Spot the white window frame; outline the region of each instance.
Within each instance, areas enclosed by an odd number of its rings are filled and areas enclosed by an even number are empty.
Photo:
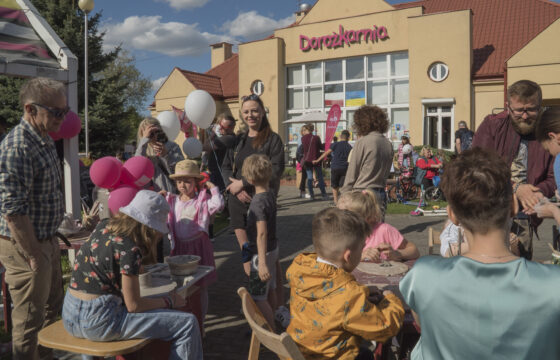
[[[424,144],[426,138],[425,127],[426,129],[425,122],[428,116],[438,116],[438,121],[437,129],[438,135],[437,148],[446,150],[453,151],[455,142],[454,143],[455,103],[455,99],[451,98],[444,98],[440,99],[422,99],[422,140]],[[451,117],[450,142],[450,148],[442,148],[442,117]],[[445,112],[441,109],[446,106],[452,107],[449,112]],[[435,107],[437,108],[436,112],[428,112],[430,107]]]

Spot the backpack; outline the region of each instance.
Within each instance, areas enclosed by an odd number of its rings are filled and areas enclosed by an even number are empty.
[[[461,144],[461,152],[462,152],[471,148],[474,133],[470,130],[467,130],[462,133],[460,138]]]
[[[414,184],[419,186],[422,185],[422,182],[427,172],[427,170],[419,168],[418,166],[415,166],[413,171],[413,175],[412,176],[414,180]],[[426,158],[423,157],[419,157],[419,159],[424,159],[426,162]]]

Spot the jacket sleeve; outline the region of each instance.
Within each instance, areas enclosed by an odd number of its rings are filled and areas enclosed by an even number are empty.
[[[280,179],[284,171],[285,166],[285,162],[284,160],[285,156],[284,151],[284,146],[279,134],[273,133],[270,138],[270,142],[271,141],[268,155],[271,161],[272,165],[272,177],[269,184],[274,185],[273,189],[277,185],[275,184],[279,184]]]
[[[370,302],[367,297],[369,292],[365,287],[360,286],[355,295],[349,298],[345,305],[344,314],[343,325],[346,330],[367,340],[374,340],[380,342],[384,342],[398,333],[402,325],[404,318],[404,309],[402,303],[395,294],[388,294],[376,305]]]
[[[472,147],[479,147],[489,149],[495,149],[495,126],[492,126],[492,121],[489,114],[483,121],[477,129],[472,142]]]
[[[344,184],[342,188],[341,187],[341,192],[346,192],[352,190],[357,180],[359,171],[359,166],[362,160],[363,151],[362,147],[363,147],[362,143],[358,141],[353,149],[346,175]]]
[[[550,160],[546,177],[543,181],[539,182],[534,186],[536,186],[540,189],[541,189],[544,195],[549,198],[553,196],[557,185],[555,181],[554,174],[554,168],[553,163],[554,159],[552,156]]]
[[[146,154],[146,150],[148,145],[149,139],[144,137],[145,138],[141,138],[137,146],[137,148],[135,154],[137,156],[147,156]]]
[[[238,145],[239,141],[239,137],[236,137],[234,146],[228,148],[224,157],[223,163],[221,168],[224,182],[226,187],[231,183],[230,177],[233,177],[233,172],[234,158],[235,150]]]
[[[210,190],[211,196],[207,203],[208,205],[208,212],[210,216],[220,211],[224,208],[224,199],[222,195],[220,193],[219,188],[216,186],[211,189]]]
[[[427,160],[423,159],[424,158],[419,158],[416,163],[416,166],[421,169],[426,170],[430,168]]]

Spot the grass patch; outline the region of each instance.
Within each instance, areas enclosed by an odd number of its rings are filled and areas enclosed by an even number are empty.
[[[408,214],[412,211],[416,209],[418,201],[417,199],[415,205],[410,205],[399,203],[389,203],[387,209],[387,214]],[[428,205],[423,207],[424,210],[432,209],[432,206],[438,206],[442,209],[447,206],[447,201],[431,201]]]

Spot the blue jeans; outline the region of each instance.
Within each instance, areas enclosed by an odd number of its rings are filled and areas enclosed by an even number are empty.
[[[67,292],[64,301],[62,316],[63,323],[66,330],[75,337],[88,339],[94,341],[111,341],[138,338],[144,338],[159,339],[172,342],[169,359],[203,359],[203,352],[197,320],[194,314],[178,311],[159,309],[141,313],[129,313],[119,297],[112,295],[104,295],[89,301],[80,300]]]
[[[314,197],[313,186],[313,170],[315,170],[316,177],[319,184],[319,187],[323,196],[326,196],[325,184],[323,179],[322,168],[321,166],[314,166],[310,168],[306,167],[305,169],[307,176],[307,184],[310,196],[313,198]]]

